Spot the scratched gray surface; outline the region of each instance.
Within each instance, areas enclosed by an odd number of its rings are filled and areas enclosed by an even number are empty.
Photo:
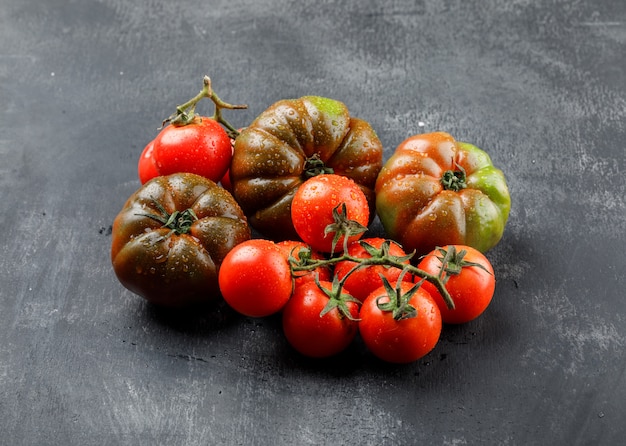
[[[0,0],[0,443],[13,445],[396,444],[616,445],[626,435],[626,255],[626,164],[626,4],[621,0],[526,1],[522,0],[456,1],[244,1]],[[195,94],[208,73],[223,100],[250,104],[247,111],[226,113],[235,125],[242,126],[276,100],[315,93],[344,101],[354,115],[372,122],[389,154],[400,141],[414,133],[443,130],[486,149],[507,175],[514,205],[503,241],[489,253],[499,279],[493,304],[482,318],[464,326],[444,329],[441,342],[429,356],[410,366],[389,366],[372,359],[358,342],[338,359],[316,362],[297,357],[284,342],[277,319],[246,320],[219,306],[210,313],[172,315],[150,307],[117,284],[109,263],[110,225],[125,199],[137,188],[136,158],[174,106]],[[382,232],[377,222],[371,234]]]

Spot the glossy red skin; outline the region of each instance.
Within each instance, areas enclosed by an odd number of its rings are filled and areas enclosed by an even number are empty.
[[[358,323],[345,317],[335,308],[320,318],[320,314],[330,299],[314,282],[309,281],[296,288],[295,292],[284,308],[282,316],[283,330],[288,341],[293,348],[305,356],[319,358],[332,356],[346,349],[355,337],[358,330]],[[354,319],[358,319],[358,304],[348,301],[347,306]],[[330,282],[322,281],[321,285],[329,290],[333,286]]]
[[[459,275],[450,275],[445,285],[455,304],[455,309],[449,309],[441,295],[431,283],[424,281],[422,287],[429,292],[439,307],[443,322],[447,324],[462,324],[475,319],[481,315],[489,305],[495,291],[495,275],[491,264],[485,256],[476,249],[463,245],[455,245],[457,251],[466,250],[465,261],[479,263],[485,267],[487,271],[475,266],[464,267]],[[422,259],[416,267],[435,275],[439,274],[441,262],[437,257],[441,255],[438,251],[433,251]]]
[[[154,159],[153,154],[154,141],[151,141],[143,150],[138,162],[138,176],[140,181],[142,185],[156,177],[161,175],[157,167]]]
[[[312,271],[304,271],[296,272],[297,276],[294,279],[294,286],[299,286],[307,282],[315,280],[316,274],[320,281],[332,281],[332,276],[330,268],[326,267],[319,267]],[[290,255],[299,260],[299,249],[306,248],[310,249],[310,246],[300,241],[295,241],[287,240],[285,241],[277,242],[277,245],[284,249],[285,254],[288,260]],[[323,254],[313,251],[310,254],[313,259],[320,260],[324,258]]]
[[[197,174],[218,183],[229,168],[232,157],[232,150],[231,141],[227,133],[217,121],[207,117],[198,117],[190,124],[181,126],[169,125],[158,134],[154,141],[153,155],[157,169],[163,176],[179,172],[188,172]]]
[[[384,275],[390,283],[395,283],[403,270],[393,267],[386,267],[382,265],[370,265],[372,266],[362,267],[351,273],[344,283],[344,288],[354,297],[363,302],[369,294],[383,285],[380,275]],[[351,243],[348,248],[348,254],[354,257],[366,259],[371,257],[363,247],[360,242],[366,242],[379,249],[385,240],[382,238],[368,238]],[[341,281],[348,273],[358,263],[350,261],[340,261],[335,267],[335,274]],[[403,249],[396,243],[392,242],[389,250],[391,255],[400,256],[406,255]],[[405,274],[403,281],[412,282],[412,275]],[[403,263],[409,265],[409,259]]]
[[[177,174],[169,176],[159,176],[148,182],[131,195],[113,222],[112,233],[111,258],[114,271],[121,283],[128,289],[155,304],[165,306],[181,306],[212,301],[219,298],[218,269],[223,259],[234,246],[250,238],[250,231],[243,212],[229,193],[206,178],[191,174]],[[163,227],[163,223],[151,218],[146,214],[159,214],[159,204],[170,214],[176,211],[193,210],[198,218],[192,225],[189,233],[178,235]]]
[[[334,222],[332,210],[342,203],[346,203],[346,211],[348,219],[356,221],[367,227],[369,219],[369,210],[367,198],[358,185],[349,178],[332,174],[324,174],[309,179],[300,186],[293,198],[291,211],[293,226],[301,239],[315,250],[326,253],[331,253],[334,233],[324,234],[325,228]],[[338,242],[335,251],[343,250],[343,236]],[[359,234],[349,237],[348,242],[357,241],[363,234]]]
[[[388,296],[383,286],[366,297],[360,311],[359,331],[366,346],[375,356],[384,361],[394,363],[411,363],[423,357],[434,349],[439,339],[442,327],[442,321],[440,312],[436,304],[428,292],[421,287],[409,301],[417,310],[417,316],[397,321],[390,312],[384,312],[377,307],[376,300],[383,295],[382,302],[388,302]],[[407,282],[402,282],[402,291],[408,291],[414,284]]]
[[[260,239],[253,239],[238,245],[230,251],[223,261],[219,273],[219,285],[223,298],[232,308],[241,314],[251,317],[264,317],[279,312],[287,302],[292,292],[292,281],[290,268],[285,255],[283,249],[271,241]]]

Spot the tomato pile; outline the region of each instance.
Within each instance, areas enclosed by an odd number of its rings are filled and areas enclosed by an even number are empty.
[[[201,92],[170,115],[155,139],[147,144],[138,160],[138,176],[142,185],[126,202],[113,223],[111,256],[113,268],[122,285],[156,305],[181,306],[221,299],[243,316],[258,318],[281,314],[284,336],[294,350],[305,356],[320,358],[340,354],[359,335],[369,351],[383,361],[410,364],[434,350],[445,324],[461,324],[478,318],[491,302],[495,289],[494,269],[484,254],[501,240],[510,210],[510,197],[503,172],[494,167],[487,153],[444,132],[415,135],[402,142],[384,164],[382,143],[368,122],[352,116],[343,102],[315,96],[278,101],[239,131],[222,116],[222,111],[247,108],[222,101],[213,90],[207,76]],[[212,117],[196,115],[196,104],[207,97],[216,105]],[[377,215],[388,238],[366,236],[368,227]]]

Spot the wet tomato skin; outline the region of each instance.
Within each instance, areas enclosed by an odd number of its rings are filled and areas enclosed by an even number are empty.
[[[321,314],[329,300],[327,294],[321,290],[315,282],[309,281],[297,287],[293,295],[283,310],[282,318],[283,330],[288,341],[293,348],[305,356],[316,358],[320,358],[332,356],[346,349],[355,337],[358,330],[358,305],[354,302],[346,302],[353,320],[341,314],[336,307],[323,315]],[[320,285],[327,289],[331,289],[332,283],[320,280]]]
[[[219,297],[218,272],[222,260],[233,247],[251,237],[250,229],[243,213],[231,195],[213,182],[195,174],[182,173],[166,176],[158,176],[149,181],[130,196],[113,222],[112,233],[111,258],[114,271],[123,286],[154,304],[165,306],[182,306],[213,301]],[[177,230],[164,226],[168,217],[175,214],[187,218],[184,229]]]
[[[219,286],[224,300],[236,311],[243,315],[251,317],[263,317],[272,315],[280,311],[290,298],[292,291],[292,281],[290,267],[283,249],[271,241],[263,239],[252,239],[236,246],[228,254],[222,263],[219,274]]]
[[[440,336],[442,327],[441,314],[435,302],[427,291],[420,287],[408,302],[417,309],[417,316],[399,320],[394,319],[391,312],[381,310],[378,306],[377,301],[388,302],[389,298],[383,286],[370,294],[364,302],[360,310],[359,332],[366,346],[375,356],[384,361],[394,363],[408,363],[413,362],[423,357],[435,348]],[[407,282],[402,282],[402,289],[405,293],[415,284]]]
[[[333,174],[323,174],[311,178],[302,184],[295,194],[291,207],[291,211],[293,226],[301,239],[315,250],[327,253],[331,253],[334,233],[325,233],[327,226],[334,223],[333,210],[341,205],[345,205],[347,219],[356,221],[366,227],[369,221],[369,209],[367,200],[365,195],[357,184],[349,178]],[[343,237],[341,237],[335,247],[335,251],[343,249]],[[348,242],[352,242],[361,238],[362,234],[358,234],[349,237]]]
[[[217,183],[222,179],[229,168],[232,157],[232,149],[231,140],[224,128],[214,119],[197,116],[190,124],[182,125],[175,125],[171,124],[162,129],[153,141],[153,155],[155,166],[161,175],[167,175],[182,172],[194,173],[209,179]]]

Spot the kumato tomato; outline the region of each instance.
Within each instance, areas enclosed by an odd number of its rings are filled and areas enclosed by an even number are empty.
[[[334,232],[327,232],[326,228],[335,222],[334,214],[341,209],[337,209],[345,204],[346,218],[358,223],[366,229],[369,219],[369,209],[367,199],[359,186],[349,178],[333,174],[322,174],[309,179],[300,186],[294,195],[291,207],[293,225],[299,237],[317,251],[328,253],[333,251]],[[335,247],[335,251],[343,249],[344,236],[341,236]],[[363,233],[359,233],[348,237],[348,243],[360,239]]]
[[[156,167],[162,176],[180,172],[194,173],[209,179],[217,183],[222,179],[229,168],[232,157],[232,151],[231,140],[224,128],[216,121],[208,117],[196,116],[191,123],[183,125],[170,124],[160,131],[153,143],[153,156]]]
[[[441,334],[442,322],[440,311],[434,300],[427,291],[420,286],[410,298],[408,302],[416,311],[415,315],[407,317],[394,318],[393,312],[381,308],[396,297],[390,295],[384,286],[369,295],[365,300],[360,310],[359,332],[367,348],[377,357],[387,362],[396,363],[408,363],[416,361],[430,352],[436,345]],[[400,292],[406,294],[416,285],[402,280]]]
[[[445,285],[455,305],[454,309],[448,308],[442,296],[431,283],[425,281],[422,287],[429,292],[437,304],[441,312],[443,322],[449,324],[462,324],[475,319],[484,312],[492,300],[495,289],[495,277],[493,267],[487,258],[477,250],[468,246],[460,245],[455,245],[436,249],[424,257],[418,264],[418,268],[437,276],[443,267]]]
[[[231,250],[222,262],[219,274],[219,286],[224,300],[236,311],[246,316],[255,317],[264,317],[279,312],[287,302],[292,292],[292,280],[290,267],[283,249],[271,241],[262,239],[253,239],[240,244]]]
[[[358,305],[351,301],[345,303],[350,318],[340,312],[337,306],[322,314],[329,301],[329,297],[313,280],[296,287],[293,295],[283,309],[282,320],[284,333],[290,345],[296,350],[305,356],[319,358],[332,356],[346,349],[355,337],[358,330]],[[328,290],[332,289],[332,283],[320,281],[320,285]]]
[[[111,259],[116,276],[125,287],[152,303],[167,306],[177,306],[210,301],[219,297],[218,271],[224,258],[232,248],[250,238],[250,231],[243,213],[231,195],[212,181],[197,175],[184,173],[157,177],[147,182],[128,199],[114,221],[112,231]]]
[[[381,170],[376,183],[376,208],[382,224],[388,237],[397,241],[409,252],[416,250],[419,255],[428,253],[437,246],[452,244],[465,244],[484,252],[496,245],[501,238],[509,215],[511,200],[503,172],[495,167],[487,153],[473,145],[457,141],[449,134],[441,132],[411,136],[400,144]]]
[[[299,186],[310,177],[323,173],[333,173],[353,179],[364,192],[374,217],[375,198],[373,188],[383,160],[383,147],[375,132],[367,122],[351,116],[345,104],[336,100],[315,96],[307,96],[297,99],[289,99],[278,101],[262,113],[236,138],[231,170],[233,194],[244,210],[252,227],[265,236],[275,240],[298,239],[291,218],[291,202]]]

